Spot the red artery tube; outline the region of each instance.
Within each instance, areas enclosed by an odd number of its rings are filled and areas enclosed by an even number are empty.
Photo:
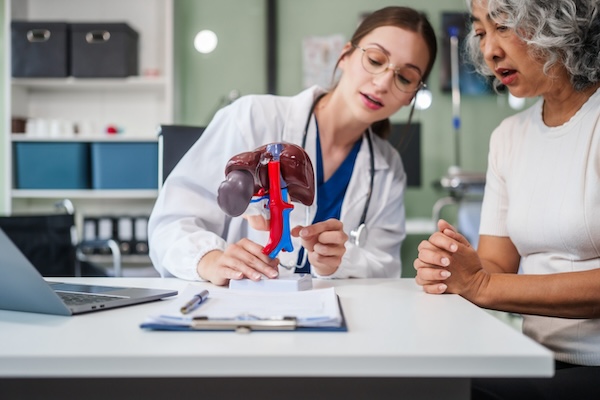
[[[278,252],[284,233],[284,227],[289,230],[289,224],[285,224],[285,219],[284,212],[289,212],[294,208],[292,204],[285,202],[282,197],[281,182],[280,165],[280,161],[269,161],[268,165],[269,183],[269,198],[270,220],[270,233],[268,242],[262,250],[263,254],[269,255],[271,258],[275,258]],[[285,247],[281,250],[289,251],[294,250]]]

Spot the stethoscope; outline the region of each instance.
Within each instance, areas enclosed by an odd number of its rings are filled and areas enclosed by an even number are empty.
[[[366,242],[367,238],[366,218],[372,195],[374,184],[375,165],[373,147],[371,134],[368,130],[365,133],[368,143],[370,156],[370,185],[362,215],[358,226],[350,232],[350,241],[361,248]],[[312,104],[305,124],[302,142],[302,148],[305,149],[307,137],[308,129],[313,116],[315,107],[318,102],[324,95],[324,93],[315,99]],[[281,266],[289,270],[293,268],[302,268],[306,263],[308,256],[308,252],[301,249],[302,255],[302,259],[300,263],[294,262],[288,265],[280,262]],[[310,212],[309,207],[305,207],[305,224],[306,226],[310,224]]]
[[[362,247],[366,242],[368,233],[365,222],[371,199],[374,185],[375,164],[374,155],[371,133],[369,131],[365,131],[365,135],[368,143],[370,156],[370,185],[362,215],[358,226],[350,231],[350,240],[357,246]],[[324,95],[324,93],[315,99],[311,106],[307,119],[304,130],[302,144],[302,148],[305,149],[307,137],[308,128],[314,114],[314,110],[318,102]],[[309,225],[309,211],[307,206],[306,211],[306,224]]]

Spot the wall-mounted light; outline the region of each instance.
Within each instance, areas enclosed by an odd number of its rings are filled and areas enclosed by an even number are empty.
[[[515,110],[521,110],[525,105],[525,100],[524,98],[520,98],[513,96],[509,91],[508,98],[508,103],[511,108]]]
[[[196,34],[194,41],[194,46],[197,51],[201,53],[206,54],[211,53],[217,47],[218,41],[217,35],[213,31],[209,30],[202,30]]]
[[[415,108],[418,110],[425,110],[427,109],[431,106],[432,102],[432,92],[426,87],[418,91],[415,97]]]

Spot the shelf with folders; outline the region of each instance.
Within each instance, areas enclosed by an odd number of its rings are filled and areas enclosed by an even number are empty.
[[[28,189],[13,189],[11,194],[14,199],[61,199],[63,198],[76,199],[155,199],[158,194],[158,190],[146,189],[88,189],[74,190],[52,189],[40,189],[36,190]]]
[[[129,198],[156,198],[158,187],[158,142],[156,138],[149,140],[94,139],[80,140],[69,138],[48,139],[28,138],[13,140],[13,185],[11,193],[14,198],[108,198],[112,197]]]
[[[153,130],[152,135],[144,136],[132,136],[116,134],[112,135],[108,134],[88,135],[73,134],[69,135],[60,135],[55,137],[51,136],[39,136],[32,134],[11,134],[11,140],[13,143],[22,142],[81,142],[85,143],[102,142],[159,142]]]
[[[1,134],[5,144],[5,177],[0,194],[5,196],[3,213],[29,213],[50,208],[55,199],[70,198],[77,202],[78,210],[97,213],[108,207],[117,210],[127,209],[147,213],[158,193],[158,184],[140,184],[137,176],[123,184],[106,184],[105,178],[120,178],[121,172],[106,174],[112,162],[110,157],[96,157],[96,161],[106,165],[93,166],[92,152],[104,153],[112,146],[153,146],[153,166],[139,166],[139,171],[146,171],[154,180],[158,181],[158,166],[154,166],[158,146],[156,130],[159,125],[173,123],[174,114],[173,53],[173,0],[104,0],[101,7],[96,0],[6,0],[3,4],[3,25],[8,33],[5,48],[2,52],[8,62],[1,79],[8,95],[5,105],[6,124]],[[19,180],[30,166],[48,159],[49,168],[64,162],[66,157],[45,155],[23,157],[19,152],[30,147],[47,145],[77,148],[80,157],[88,157],[83,167],[67,168],[39,179],[43,183],[54,180],[50,186],[22,184]],[[43,57],[27,51],[29,44],[21,37],[37,24],[47,24],[54,40],[41,45],[54,57]],[[87,44],[75,41],[75,35],[84,36],[78,29],[85,26],[95,33],[99,26],[110,30],[111,40],[108,46]],[[75,51],[89,56],[85,64],[75,64],[73,56]],[[78,171],[83,180],[69,186],[63,182]],[[116,42],[123,45],[135,50],[123,52],[115,47]],[[65,40],[60,39],[63,25],[66,30]],[[110,62],[87,62],[99,58]],[[121,68],[127,69],[124,73],[114,71]],[[123,173],[132,168],[122,168]],[[132,30],[121,30],[126,26]],[[138,160],[149,160],[140,156]]]
[[[101,215],[84,215],[81,224],[80,256],[89,261],[97,263],[106,263],[112,250],[101,243],[105,240],[113,240],[118,247],[119,252],[125,262],[132,264],[150,265],[147,230],[149,215],[141,215],[119,214],[105,213]]]
[[[148,255],[123,255],[121,256],[123,263],[142,266],[151,266],[151,262]],[[108,264],[112,263],[110,255],[85,255],[84,258],[85,260],[95,264]]]
[[[158,92],[166,90],[167,80],[163,77],[135,77],[117,78],[76,78],[72,77],[60,78],[13,78],[11,82],[13,89],[21,88],[28,91],[39,91],[50,90],[58,92],[98,90],[123,91],[139,90],[140,91],[154,91]]]

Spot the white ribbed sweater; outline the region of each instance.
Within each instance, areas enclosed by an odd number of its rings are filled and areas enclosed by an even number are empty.
[[[521,269],[523,274],[547,274],[600,268],[600,90],[598,90],[566,124],[558,127],[547,127],[542,120],[542,99],[530,108],[503,121],[492,134],[480,230],[481,235],[509,236],[522,256]],[[553,351],[557,360],[584,365],[600,365],[600,319],[565,319],[524,315],[523,332]]]

